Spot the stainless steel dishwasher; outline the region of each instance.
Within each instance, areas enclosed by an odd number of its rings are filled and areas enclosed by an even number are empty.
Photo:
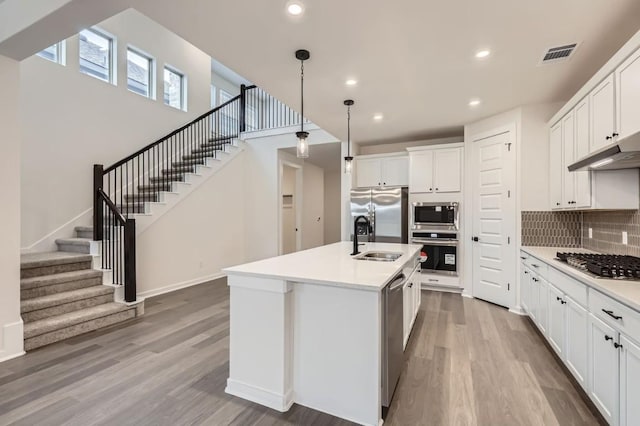
[[[382,350],[383,354],[382,361],[382,403],[383,407],[389,407],[404,364],[403,337],[403,288],[406,278],[405,273],[401,273],[394,277],[391,281],[383,290],[383,311]]]

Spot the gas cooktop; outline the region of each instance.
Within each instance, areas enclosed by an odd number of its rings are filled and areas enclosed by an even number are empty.
[[[568,263],[569,265],[581,270],[587,271],[599,277],[621,279],[633,279],[640,280],[640,258],[631,256],[599,254],[558,252],[556,256],[558,260]]]

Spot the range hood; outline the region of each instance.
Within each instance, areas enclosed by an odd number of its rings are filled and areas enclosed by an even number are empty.
[[[592,153],[572,164],[567,167],[570,172],[576,171],[597,170],[612,170],[636,168],[640,168],[640,131],[639,131],[602,148]]]

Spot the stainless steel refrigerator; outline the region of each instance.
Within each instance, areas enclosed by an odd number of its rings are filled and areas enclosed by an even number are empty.
[[[366,235],[369,242],[408,243],[408,188],[404,187],[393,188],[355,189],[351,191],[351,236],[353,236],[353,224],[356,217],[362,215],[368,218],[371,224],[370,230],[363,222],[358,224],[357,234],[361,236]]]

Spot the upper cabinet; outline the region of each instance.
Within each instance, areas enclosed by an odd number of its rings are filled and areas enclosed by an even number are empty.
[[[355,176],[356,178],[355,187],[362,187],[393,186],[407,186],[409,182],[408,164],[409,160],[407,155],[391,156],[386,157],[376,156],[371,157],[367,156],[360,156],[356,158]]]
[[[591,147],[590,152],[595,151],[613,142],[613,140],[617,135],[615,131],[615,99],[614,76],[610,75],[592,91],[589,96],[591,107],[591,113],[590,117],[591,125]]]
[[[551,128],[550,133],[550,181],[551,209],[557,209],[562,208],[563,198],[563,158],[562,121]]]
[[[616,69],[615,73],[616,89],[617,111],[617,131],[619,134],[618,138],[623,138],[640,131],[640,49],[633,54]]]
[[[461,191],[462,183],[462,148],[457,146],[452,148],[442,145],[410,150],[410,168],[409,191],[412,193],[455,193]]]

